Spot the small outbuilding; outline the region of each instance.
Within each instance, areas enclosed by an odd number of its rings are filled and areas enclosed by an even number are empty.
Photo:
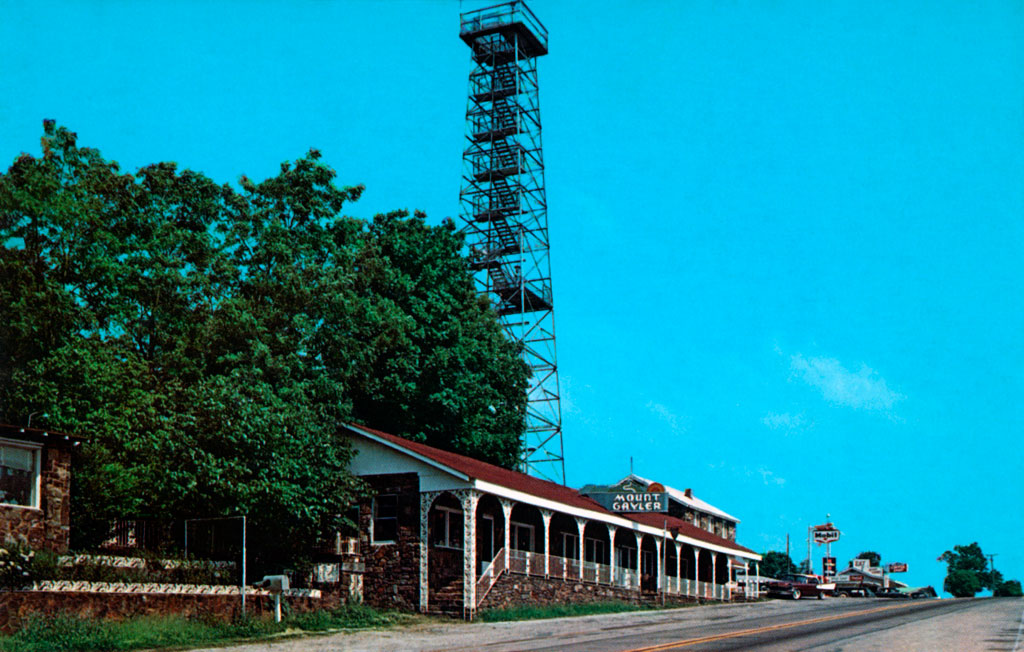
[[[50,430],[0,424],[0,540],[21,542],[37,549],[64,552],[68,549],[70,533],[70,486],[72,450],[81,444],[82,438]]]

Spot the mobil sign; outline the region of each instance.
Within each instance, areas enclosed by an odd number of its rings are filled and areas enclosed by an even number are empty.
[[[817,543],[821,544],[826,543],[831,543],[839,540],[841,532],[830,523],[823,525],[815,526],[813,532],[813,540]]]

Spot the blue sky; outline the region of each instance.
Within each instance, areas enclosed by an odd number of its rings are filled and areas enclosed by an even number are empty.
[[[806,554],[806,528],[830,515],[844,535],[832,550],[842,563],[866,548],[911,565],[905,581],[941,587],[945,567],[935,557],[954,545],[978,541],[1006,576],[1024,579],[1024,455],[1019,439],[1022,429],[1024,298],[1024,6],[1017,2],[570,2],[530,3],[550,32],[550,53],[539,65],[568,481],[573,485],[616,480],[630,470],[685,489],[741,518],[740,541],[755,550],[783,549],[789,533],[796,560]],[[279,165],[317,146],[345,184],[366,183],[367,193],[347,212],[363,217],[394,208],[424,209],[433,221],[457,214],[470,52],[458,37],[459,2],[0,2],[0,162],[37,149],[43,118],[54,118],[127,169],[169,159],[223,182],[274,175]]]

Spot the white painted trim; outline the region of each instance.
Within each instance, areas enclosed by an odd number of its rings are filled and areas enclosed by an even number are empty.
[[[464,481],[469,481],[470,477],[463,473],[420,454],[400,445],[351,425],[346,423],[344,427],[355,433],[424,463],[456,477]]]
[[[33,455],[34,477],[34,486],[30,494],[30,505],[19,505],[0,501],[0,506],[11,507],[41,511],[42,477],[41,461],[44,445],[41,443],[10,439],[6,438],[0,438],[0,446],[4,446],[31,451]]]
[[[621,527],[663,539],[665,534],[662,528],[648,526],[620,517],[568,505],[515,490],[474,478],[474,487],[480,491],[511,499],[515,501],[555,511],[573,516],[579,516],[592,520]],[[678,534],[673,540],[713,552],[719,552],[759,561],[762,556],[755,553],[749,553],[705,542]]]

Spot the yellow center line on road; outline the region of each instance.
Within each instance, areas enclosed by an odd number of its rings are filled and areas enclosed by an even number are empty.
[[[754,635],[789,628],[836,620],[912,606],[912,604],[901,604],[852,612],[795,622],[756,628],[691,639],[687,639],[645,647],[626,650],[622,652],[658,652],[726,639]]]

